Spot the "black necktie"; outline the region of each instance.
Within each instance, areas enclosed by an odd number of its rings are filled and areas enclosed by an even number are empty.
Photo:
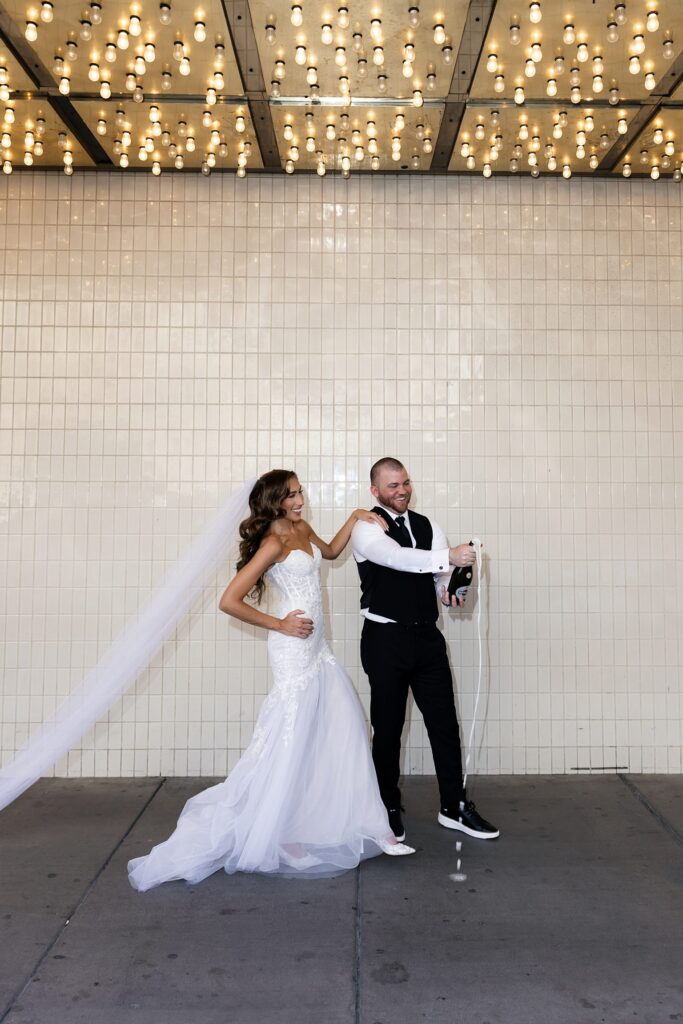
[[[397,516],[394,521],[396,525],[399,543],[405,547],[412,547],[413,543],[409,531],[405,524],[405,516]]]

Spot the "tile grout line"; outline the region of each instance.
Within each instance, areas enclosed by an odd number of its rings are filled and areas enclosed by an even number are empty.
[[[361,942],[362,938],[361,931],[361,900],[362,896],[361,879],[362,861],[356,869],[356,903],[355,926],[355,948],[354,967],[355,997],[354,1018],[355,1024],[361,1024]]]
[[[0,1024],[5,1021],[16,1003],[28,986],[31,979],[39,969],[81,907],[88,897],[95,884],[125,840],[147,809],[166,781],[165,776],[158,783],[154,790],[123,834],[117,842],[84,890],[74,906],[67,914],[64,921],[46,947],[27,975],[25,980],[9,999],[4,1009],[0,1011]]]
[[[642,804],[655,819],[663,829],[678,845],[683,846],[683,837],[669,821],[656,808],[648,799],[631,779],[621,773],[617,773],[617,776],[630,791],[638,801]]]

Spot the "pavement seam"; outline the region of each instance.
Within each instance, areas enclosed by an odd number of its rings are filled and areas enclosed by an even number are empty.
[[[627,788],[640,803],[645,807],[663,829],[678,845],[683,846],[683,837],[661,812],[650,801],[631,779],[621,773],[617,773],[618,777]]]
[[[167,780],[164,776],[160,781],[124,833],[117,842],[84,890],[75,905],[67,914],[66,918],[27,975],[25,980],[10,998],[4,1010],[0,1011],[0,1024],[6,1021],[15,1004],[21,997],[29,985],[32,979],[63,934],[66,928],[73,919],[87,899],[97,881]]]
[[[355,1024],[361,1024],[361,942],[362,938],[361,931],[361,900],[362,896],[361,885],[361,879],[362,861],[356,869],[356,902],[355,925],[355,952],[354,965],[355,999],[354,1018]]]

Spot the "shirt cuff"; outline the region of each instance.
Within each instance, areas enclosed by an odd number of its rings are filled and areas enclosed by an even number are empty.
[[[444,549],[431,552],[433,553],[434,558],[431,570],[432,574],[444,573],[449,571],[449,548]]]

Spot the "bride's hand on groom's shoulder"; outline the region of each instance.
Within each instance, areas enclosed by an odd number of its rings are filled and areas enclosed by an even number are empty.
[[[389,528],[389,527],[385,519],[381,516],[369,510],[359,508],[354,511],[353,517],[357,521],[378,525],[386,532]]]

